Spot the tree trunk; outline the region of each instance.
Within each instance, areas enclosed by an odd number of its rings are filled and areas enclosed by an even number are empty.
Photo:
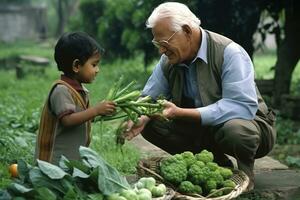
[[[285,9],[286,16],[285,23],[285,37],[283,41],[279,46],[277,53],[277,59],[275,67],[274,90],[274,95],[273,106],[277,108],[281,107],[281,95],[285,94],[289,94],[291,82],[292,74],[297,63],[300,57],[300,50],[299,46],[300,42],[300,38],[298,35],[300,32],[300,15],[298,11],[300,9],[299,5],[299,1],[294,0],[290,0],[286,2]]]
[[[59,36],[63,34],[65,25],[65,18],[63,6],[63,0],[57,0],[57,7],[58,21],[56,35]]]

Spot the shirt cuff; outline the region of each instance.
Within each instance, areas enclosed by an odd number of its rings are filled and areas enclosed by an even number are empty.
[[[198,108],[196,109],[199,111],[201,118],[201,124],[204,125],[209,125],[213,124],[214,118],[213,113],[211,108],[208,107],[210,106],[207,106]]]

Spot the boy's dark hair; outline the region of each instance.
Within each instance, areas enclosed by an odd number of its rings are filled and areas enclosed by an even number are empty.
[[[73,62],[76,58],[77,59],[79,60],[79,64],[83,65],[90,57],[98,53],[102,55],[104,51],[100,45],[91,37],[86,33],[82,32],[73,32],[69,33],[64,33],[60,38],[57,43],[55,47],[54,58],[57,64],[58,70],[62,71],[66,74],[71,74],[73,73],[72,68]]]

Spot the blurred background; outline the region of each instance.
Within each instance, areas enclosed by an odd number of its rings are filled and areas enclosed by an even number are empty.
[[[53,59],[53,51],[56,40],[63,33],[67,31],[85,31],[95,38],[105,49],[105,54],[100,67],[100,72],[95,83],[87,85],[91,93],[92,104],[104,98],[109,88],[122,74],[127,82],[137,80],[139,89],[141,89],[159,58],[159,54],[151,42],[152,38],[151,31],[145,28],[145,21],[155,7],[165,1],[157,0],[150,1],[142,0],[0,0],[0,175],[0,188],[6,186],[10,181],[7,171],[7,165],[22,157],[28,162],[32,162],[36,135],[41,109],[46,98],[52,82],[60,76]],[[201,20],[203,28],[225,35],[244,47],[253,60],[256,74],[256,82],[268,105],[275,109],[278,117],[277,124],[278,135],[276,146],[270,155],[293,168],[300,168],[300,66],[299,62],[300,52],[300,0],[187,0],[178,2],[185,3]],[[134,173],[135,165],[140,155],[139,151],[127,143],[122,152],[115,147],[113,133],[117,124],[113,122],[103,126],[97,124],[93,125],[93,138],[92,147],[103,154],[106,159],[124,173],[129,174]]]

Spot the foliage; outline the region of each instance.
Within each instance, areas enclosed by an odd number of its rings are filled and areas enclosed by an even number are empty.
[[[33,1],[34,0],[2,0],[1,3],[10,3],[23,4],[27,4]]]
[[[104,10],[105,6],[105,1],[103,0],[81,0],[79,8],[80,12],[79,14],[74,17],[76,18],[71,19],[70,24],[72,30],[83,30],[93,36],[96,36],[98,31],[99,18],[103,15]]]
[[[154,58],[157,57],[156,49],[152,47],[151,41],[152,37],[150,31],[145,31],[145,22],[154,8],[164,1],[159,0],[155,1],[133,0],[109,0],[105,1],[101,0],[82,0],[80,6],[80,11],[82,16],[89,16],[89,18],[83,17],[79,20],[77,28],[82,28],[98,38],[108,51],[107,54],[110,59],[117,57],[115,56],[124,57],[132,56],[138,53],[143,53],[146,65]],[[199,1],[190,0],[186,1],[178,1],[187,5],[201,20],[204,28],[214,31],[229,37],[244,47],[251,57],[254,50],[252,43],[252,37],[255,32],[260,19],[260,14],[269,4],[265,2],[255,1],[246,2],[241,0],[211,1],[203,0]],[[99,27],[97,31],[95,27]],[[274,9],[269,9],[275,12]]]
[[[37,160],[37,166],[32,166],[21,160],[18,161],[18,165],[19,177],[14,180],[7,188],[7,190],[2,191],[2,195],[7,193],[11,196],[10,200],[19,197],[34,199],[39,199],[40,194],[45,199],[50,200],[54,199],[63,200],[70,198],[80,200],[95,199],[97,198],[91,198],[91,194],[99,196],[106,195],[110,195],[114,193],[119,192],[123,189],[130,189],[131,187],[125,178],[113,167],[109,164],[99,155],[94,151],[86,147],[80,147],[79,149],[81,161],[73,161],[66,158],[62,157],[59,163],[59,166],[53,165],[45,161]],[[46,192],[51,195],[45,196]]]
[[[277,143],[281,145],[285,145],[289,144],[291,145],[296,144],[300,144],[300,131],[298,123],[295,122],[289,119],[284,119],[279,116],[278,115],[277,119],[279,122],[277,123],[276,128],[278,133],[277,138]]]

